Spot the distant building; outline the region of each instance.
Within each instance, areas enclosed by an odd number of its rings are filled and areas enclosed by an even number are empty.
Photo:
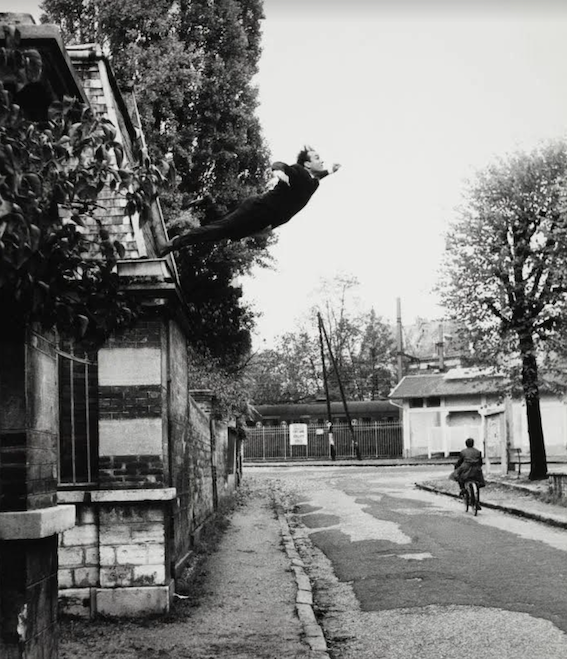
[[[403,347],[405,374],[428,371],[443,371],[464,366],[471,355],[470,347],[462,336],[462,326],[454,321],[417,319],[415,323],[403,327],[402,341]]]
[[[277,426],[282,424],[299,423],[304,423],[316,425],[324,425],[328,419],[326,401],[321,401],[305,403],[288,403],[254,406],[258,416],[254,421],[250,421],[249,425],[260,424],[266,426]],[[400,409],[389,400],[378,400],[376,401],[347,401],[347,406],[350,416],[354,423],[392,423],[400,421]],[[331,414],[333,423],[347,423],[347,418],[342,402],[331,402]]]
[[[470,369],[453,369],[445,373],[415,374],[405,376],[389,395],[391,399],[399,402],[402,407],[404,456],[410,457],[454,454],[461,450],[467,437],[472,437],[489,461],[500,464],[506,461],[509,450],[519,450],[527,458],[530,452],[525,403],[522,397],[508,397],[506,377],[487,370]],[[540,403],[547,458],[565,459],[567,455],[567,404],[565,396],[551,392],[542,387],[540,394]]]

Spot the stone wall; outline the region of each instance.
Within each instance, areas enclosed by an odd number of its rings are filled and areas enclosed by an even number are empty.
[[[61,593],[60,600],[61,611],[74,615],[89,616],[95,612],[95,600],[91,598],[91,590],[99,586],[100,573],[98,510],[94,505],[83,503],[84,495],[80,492],[60,493],[58,500],[76,504],[76,526],[72,529],[59,536],[59,548],[58,552],[59,560],[58,582]]]
[[[76,505],[77,526],[61,536],[59,548],[60,599],[63,611],[84,616],[100,614],[129,616],[167,611],[171,601],[174,578],[180,574],[198,541],[204,525],[213,519],[219,500],[232,494],[235,486],[234,467],[235,441],[229,443],[226,423],[211,420],[211,394],[197,395],[198,404],[189,393],[186,336],[173,319],[155,317],[140,324],[125,334],[108,342],[99,354],[99,381],[100,403],[99,488],[81,491],[60,489],[59,501]]]
[[[188,396],[186,400],[188,415],[183,441],[176,442],[171,446],[172,456],[172,482],[177,492],[177,504],[173,518],[174,530],[173,550],[174,554],[174,574],[179,574],[198,540],[203,525],[214,512],[213,483],[212,474],[210,418],[192,398]]]
[[[62,609],[69,613],[87,616],[101,614],[126,616],[168,611],[173,587],[170,574],[170,550],[168,541],[174,490],[167,486],[169,478],[167,430],[169,417],[167,387],[168,323],[158,316],[138,322],[136,326],[118,337],[113,337],[99,352],[99,431],[98,490],[60,490],[58,500],[76,504],[77,527],[61,536],[59,548],[60,565],[59,570]]]
[[[75,520],[72,507],[57,507],[56,502],[57,468],[57,374],[55,346],[51,337],[29,330],[25,334],[2,338],[0,342],[0,487],[0,656],[4,659],[28,658],[57,659],[57,533],[72,526]]]
[[[169,611],[173,585],[170,578],[167,543],[171,501],[175,491],[167,488],[155,491],[123,490],[114,494],[108,491],[91,492],[91,504],[77,503],[77,525],[73,530],[62,535],[59,547],[59,580],[61,609],[67,613],[86,617],[98,614],[128,616]],[[72,499],[78,493],[63,494],[61,498]]]

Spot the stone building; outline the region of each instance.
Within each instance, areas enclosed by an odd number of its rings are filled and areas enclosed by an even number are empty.
[[[142,226],[125,212],[125,200],[107,187],[100,194],[98,220],[127,250],[117,269],[124,288],[137,295],[144,312],[136,325],[124,334],[111,337],[96,354],[32,327],[21,340],[0,342],[0,656],[56,659],[57,588],[62,610],[81,615],[138,615],[166,612],[172,600],[175,580],[190,556],[202,530],[224,498],[237,488],[240,474],[240,445],[235,427],[211,415],[212,392],[192,390],[187,367],[187,328],[174,257],[158,258],[156,246],[167,237],[159,203],[153,206],[151,219]],[[95,45],[66,50],[55,26],[33,24],[31,17],[0,14],[0,22],[15,26],[22,46],[39,50],[45,63],[42,79],[17,100],[30,117],[45,111],[49,103],[65,95],[76,96],[114,123],[128,159],[140,134],[133,95],[120,93],[107,60]]]

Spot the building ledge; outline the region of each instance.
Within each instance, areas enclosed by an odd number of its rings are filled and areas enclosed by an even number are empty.
[[[141,489],[124,489],[102,490],[80,490],[58,491],[58,501],[66,504],[87,503],[132,503],[150,501],[168,501],[173,500],[177,497],[176,488],[145,488]]]
[[[71,505],[60,505],[36,510],[0,512],[0,540],[16,540],[45,538],[62,532],[75,526],[75,507]]]

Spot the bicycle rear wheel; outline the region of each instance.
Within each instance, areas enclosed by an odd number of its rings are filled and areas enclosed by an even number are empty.
[[[466,484],[466,496],[468,501],[467,510],[470,507],[476,517],[478,510],[477,506],[478,500],[478,485],[474,482],[471,481]]]
[[[479,486],[477,482],[473,482],[475,483],[472,483],[474,494],[474,505],[473,507],[474,515],[477,516],[480,505],[479,490]]]
[[[469,489],[468,484],[466,484],[463,493],[463,499],[465,507],[465,512],[468,512],[471,502],[470,493]]]

